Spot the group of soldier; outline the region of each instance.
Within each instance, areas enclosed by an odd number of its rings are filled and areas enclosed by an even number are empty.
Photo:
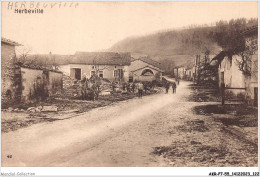
[[[101,91],[100,89],[101,83],[97,82],[98,81],[91,78],[89,79],[85,78],[80,82],[81,92],[81,96],[83,100],[97,100]],[[140,98],[142,98],[144,89],[144,87],[143,83],[139,82],[138,83],[135,82],[131,83],[123,83],[122,85],[122,89],[123,91],[127,91],[129,93],[135,93],[137,89],[139,99]],[[114,92],[118,86],[117,86],[116,82],[112,82],[111,85],[113,93]]]
[[[86,78],[81,81],[81,91],[82,99],[85,100],[97,100],[99,96],[101,83],[99,83],[97,79],[92,78],[88,79]],[[128,83],[123,83],[122,88],[123,91],[127,91],[129,93],[135,93],[137,89],[139,99],[140,98],[142,98],[143,94],[143,92],[147,90],[146,85],[145,85],[141,82],[135,82],[131,83],[127,82]],[[177,85],[179,85],[179,79],[176,79],[176,82],[172,82],[166,81],[166,83],[164,84],[166,91],[167,94],[171,85],[173,92],[174,95],[176,93]],[[117,86],[116,82],[112,82],[111,86],[113,92],[116,91]]]
[[[167,81],[165,85],[166,93],[167,94],[169,90],[170,86],[171,85],[173,93],[174,95],[176,92],[177,86],[178,84],[179,86],[180,79],[176,79],[176,82],[170,83],[172,82]],[[177,81],[177,84],[176,83]]]
[[[145,89],[143,83],[141,82],[136,83],[136,82],[131,83],[127,82],[129,83],[124,83],[122,86],[123,91],[126,91],[130,93],[133,92],[131,93],[135,93],[136,88],[138,92],[138,97],[141,98],[142,98],[144,89]],[[115,87],[113,87],[114,84],[112,83],[112,88],[113,92]]]
[[[83,100],[97,100],[100,92],[100,84],[96,82],[95,82],[92,80],[86,78],[81,81],[81,95]]]
[[[123,83],[122,86],[123,91],[126,91],[130,93],[133,92],[131,93],[135,93],[136,85],[136,83],[135,82],[131,83],[127,82],[128,83]]]

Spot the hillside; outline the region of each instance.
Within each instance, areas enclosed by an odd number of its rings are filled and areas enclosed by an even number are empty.
[[[180,65],[188,61],[192,61],[194,57],[193,56],[202,52],[207,49],[212,53],[216,53],[220,51],[221,48],[218,46],[217,42],[210,38],[210,36],[204,34],[209,32],[212,28],[196,28],[194,29],[186,29],[184,30],[163,32],[146,36],[126,39],[114,45],[110,50],[111,51],[123,52],[126,51],[136,54],[144,55],[148,55],[152,58],[158,61],[164,60],[173,61],[176,65]]]
[[[235,20],[230,20],[229,22],[221,21],[215,24],[217,26],[207,27],[196,27],[188,29],[178,30],[174,30],[152,34],[145,36],[128,38],[117,43],[111,47],[108,51],[121,52],[132,52],[135,56],[142,55],[148,55],[153,59],[165,63],[173,65],[186,65],[194,60],[194,56],[197,54],[201,54],[209,49],[210,55],[214,55],[227,46],[231,46],[235,48],[243,42],[238,38],[240,31],[253,24],[257,23],[257,19],[237,19]]]

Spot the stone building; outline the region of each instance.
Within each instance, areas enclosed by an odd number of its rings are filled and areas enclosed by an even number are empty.
[[[157,62],[147,57],[141,57],[137,59],[132,58],[131,64],[129,67],[129,80],[130,82],[135,81],[152,81],[156,79],[156,77],[160,77],[160,79],[161,79],[163,71],[161,68],[160,63]]]
[[[250,72],[249,74],[245,75],[245,80],[246,96],[248,101],[252,104],[256,106],[257,106],[258,102],[258,27],[257,25],[249,28],[242,32],[241,34],[244,38],[245,40],[245,53],[249,53],[249,62],[246,64]]]
[[[43,98],[57,94],[62,92],[62,73],[54,70],[45,68],[39,64],[35,66],[27,65],[19,60],[16,56],[15,51],[15,47],[21,45],[16,42],[9,40],[10,39],[1,38],[1,90],[1,94],[2,106],[10,106],[22,102],[24,103],[29,102],[33,102]]]
[[[186,68],[182,66],[180,66],[175,68],[174,69],[174,74],[175,78],[177,78],[184,79],[186,76]]]
[[[13,82],[15,79],[15,66],[16,58],[15,47],[18,46],[22,45],[16,42],[2,37],[1,40],[1,94],[2,96],[1,97],[2,103],[10,101],[13,99],[14,99],[15,95],[14,93],[16,88],[15,87],[13,83]]]
[[[236,95],[241,94],[245,94],[245,77],[243,73],[239,68],[237,64],[237,60],[240,60],[240,56],[230,54],[230,52],[224,51],[215,57],[217,58],[215,59],[219,58],[218,72],[218,76],[219,80],[218,81],[219,89],[223,83],[225,85],[226,91],[231,92]]]
[[[257,35],[258,30],[258,26],[253,26],[240,33],[241,37],[245,39],[244,50],[237,52],[239,53],[235,53],[232,50],[222,51],[217,55],[213,59],[211,63],[218,66],[218,84],[220,88],[223,84],[225,87],[225,93],[227,92],[231,93],[235,96],[241,96],[246,99],[248,103],[253,105],[257,105],[258,97],[258,50],[257,46],[258,34]]]
[[[95,74],[102,78],[107,79],[111,81],[128,81],[129,75],[129,66],[131,63],[131,57],[130,53],[103,52],[77,52],[72,56],[64,60],[55,60],[58,65],[58,69],[68,76],[72,79],[81,80],[84,78],[89,78]]]

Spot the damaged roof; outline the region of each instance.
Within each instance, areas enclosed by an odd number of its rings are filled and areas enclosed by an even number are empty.
[[[222,51],[212,59],[210,63],[211,66],[215,66],[220,64],[220,62],[225,58],[223,57],[229,56],[233,54],[232,51]]]
[[[76,52],[74,56],[70,62],[66,64],[75,64],[98,65],[130,65],[131,63],[131,57],[130,53],[125,53],[107,52]]]
[[[22,45],[12,40],[2,37],[1,38],[1,42],[2,42],[9,45],[16,46],[20,46]]]
[[[124,53],[104,52],[77,52],[73,55],[68,55],[48,54],[44,54],[30,55],[27,57],[36,60],[44,61],[48,63],[48,64],[63,65],[73,64],[96,65],[130,65],[131,63],[131,58],[130,53]]]

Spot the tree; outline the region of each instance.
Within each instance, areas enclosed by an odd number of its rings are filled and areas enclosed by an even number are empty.
[[[217,77],[218,69],[216,66],[211,66],[210,64],[210,60],[209,56],[210,54],[210,50],[207,48],[204,49],[204,54],[202,62],[201,60],[198,66],[197,81],[198,84],[213,84],[214,80],[213,79]]]
[[[249,76],[251,76],[252,57],[258,49],[257,44],[257,40],[246,40],[245,43],[245,49],[241,51],[238,52],[238,55],[242,57],[241,58],[236,60],[236,62],[238,66],[240,71],[242,71],[244,75]]]
[[[26,48],[26,47],[19,50],[17,50],[18,54],[18,56],[16,59],[16,64],[18,64],[20,66],[28,66],[33,68],[48,69],[58,69],[56,62],[55,64],[55,60],[54,56],[51,55],[51,53],[47,55],[38,55],[30,54],[31,52],[31,48]]]
[[[17,57],[16,62],[22,64],[34,64],[35,62],[35,60],[32,60],[28,58],[29,55],[31,51],[31,48],[22,48],[21,50],[17,50],[19,57]]]

